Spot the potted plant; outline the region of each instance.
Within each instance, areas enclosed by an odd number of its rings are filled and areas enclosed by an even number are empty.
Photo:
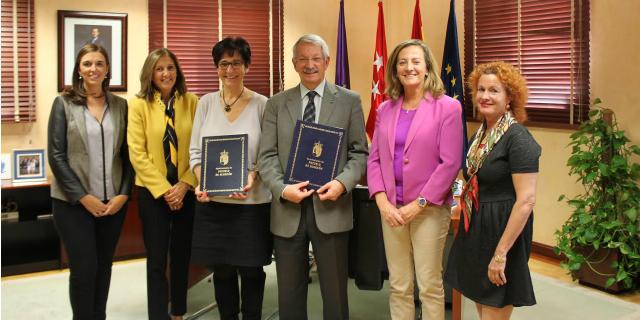
[[[638,289],[640,272],[640,189],[637,181],[640,176],[640,164],[632,162],[633,154],[640,155],[640,147],[631,144],[623,131],[619,129],[613,111],[600,106],[601,100],[597,98],[589,114],[590,120],[582,124],[577,131],[570,136],[572,153],[567,163],[570,175],[575,175],[584,187],[584,192],[572,198],[561,195],[559,201],[565,200],[573,209],[573,213],[560,229],[555,232],[557,242],[556,253],[563,254],[567,258],[561,265],[570,272],[574,280],[578,279],[582,283],[613,292]]]

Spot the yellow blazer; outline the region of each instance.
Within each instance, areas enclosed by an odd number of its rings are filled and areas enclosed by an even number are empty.
[[[166,177],[167,171],[164,158],[163,139],[166,127],[165,116],[165,105],[162,100],[159,92],[156,92],[153,103],[144,99],[136,97],[130,100],[129,104],[127,136],[130,160],[135,171],[135,184],[148,189],[154,197],[158,198],[170,189],[171,185]],[[177,167],[179,180],[194,187],[198,184],[196,178],[189,166],[189,147],[193,122],[198,100],[197,96],[189,92],[184,95],[176,98],[174,105],[175,113],[175,127],[178,143],[178,160]]]

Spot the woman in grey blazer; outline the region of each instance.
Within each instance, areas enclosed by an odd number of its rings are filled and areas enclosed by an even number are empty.
[[[125,216],[126,204],[131,191],[133,172],[128,156],[126,137],[127,101],[108,92],[110,76],[108,55],[103,47],[88,43],[81,49],[76,58],[73,73],[72,86],[54,100],[48,124],[48,157],[54,177],[51,186],[52,207],[55,224],[69,257],[70,276],[69,291],[74,319],[105,319],[113,256]]]

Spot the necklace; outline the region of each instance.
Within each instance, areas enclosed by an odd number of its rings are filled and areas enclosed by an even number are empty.
[[[407,113],[407,114],[412,111],[416,110],[422,100],[422,98],[421,98],[416,101],[409,101],[405,100],[403,103],[403,108],[401,109]]]
[[[229,112],[231,111],[231,107],[242,97],[244,90],[244,85],[240,94],[233,102],[229,104],[227,103],[225,98],[224,95],[225,90],[222,90],[222,95],[224,105],[225,103],[224,110],[225,112]]]

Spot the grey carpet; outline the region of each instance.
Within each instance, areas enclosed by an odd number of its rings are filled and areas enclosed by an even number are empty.
[[[530,319],[595,320],[623,320],[640,319],[640,306],[617,299],[605,294],[574,284],[566,284],[541,275],[533,275],[534,285],[538,303],[535,307],[517,308],[514,312],[512,320]],[[1,285],[1,318],[6,320],[19,319],[71,319],[71,313],[68,297],[68,272],[63,272],[13,279],[3,279]],[[119,320],[135,320],[146,319],[146,296],[144,260],[115,264],[108,306],[108,319]],[[388,319],[387,285],[380,291],[359,291],[351,281],[349,285],[350,319],[359,320],[367,320]],[[263,319],[277,320],[277,292],[275,272],[275,265],[268,266],[263,312]],[[189,291],[189,313],[193,313],[214,302],[212,285],[206,278]],[[321,303],[317,278],[315,274],[309,290],[309,316],[311,320],[322,319]],[[473,303],[465,299],[463,319],[477,319]],[[198,318],[204,320],[218,319],[217,310],[213,310]]]

